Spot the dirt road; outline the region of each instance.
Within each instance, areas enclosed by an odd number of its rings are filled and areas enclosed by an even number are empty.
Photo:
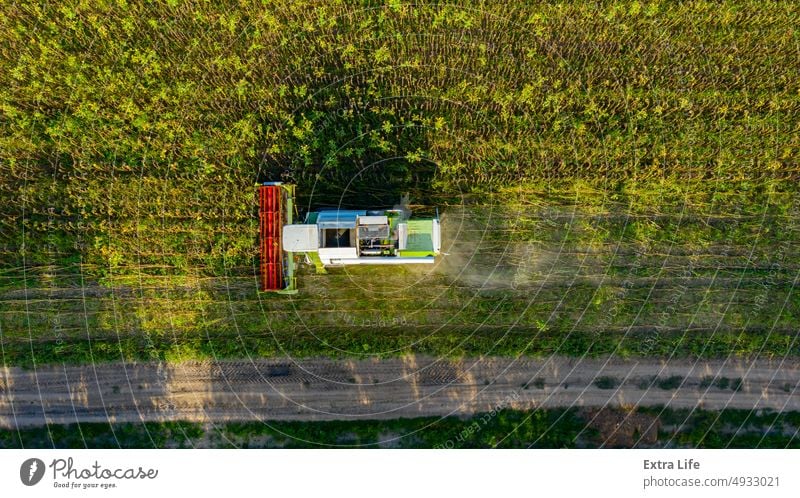
[[[475,413],[502,407],[529,409],[540,407],[665,406],[680,408],[686,407],[800,410],[800,360],[673,361],[563,358],[531,359],[488,358],[454,361],[415,356],[400,358],[358,361],[324,359],[193,362],[174,365],[155,363],[126,363],[41,368],[34,371],[11,368],[0,369],[0,427],[17,427],[53,423],[187,420],[200,422],[238,420],[287,420],[376,419]]]

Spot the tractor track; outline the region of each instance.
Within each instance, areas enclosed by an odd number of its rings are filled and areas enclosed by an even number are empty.
[[[119,363],[82,366],[52,366],[30,370],[7,368],[0,370],[0,426],[7,428],[81,422],[131,422],[184,420],[201,422],[295,420],[387,419],[404,417],[466,415],[502,407],[525,409],[561,407],[603,407],[666,406],[674,408],[800,410],[800,359],[719,360],[707,361],[603,358],[593,359],[554,357],[544,359],[487,357],[461,360],[445,360],[419,356],[376,360],[291,359],[166,363]],[[600,379],[612,379],[614,387],[598,386]]]

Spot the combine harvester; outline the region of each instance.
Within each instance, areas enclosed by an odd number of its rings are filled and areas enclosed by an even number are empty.
[[[406,206],[397,206],[391,209],[358,210],[330,209],[308,212],[302,224],[294,224],[295,204],[295,186],[276,182],[259,185],[260,259],[261,290],[292,294],[297,292],[295,275],[296,256],[304,255],[306,261],[315,265],[318,272],[325,272],[326,267],[348,265],[381,265],[432,264],[441,250],[441,233],[438,215],[434,218],[411,218],[411,213]]]

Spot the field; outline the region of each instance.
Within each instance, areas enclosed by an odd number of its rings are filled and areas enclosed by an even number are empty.
[[[800,358],[800,31],[800,5],[790,1],[680,2],[477,2],[431,3],[253,0],[148,2],[141,0],[38,2],[23,0],[0,4],[0,359],[5,367],[153,360],[171,363],[218,358],[328,357],[352,360],[426,355],[441,358],[503,357],[744,358]],[[323,206],[374,207],[391,205],[407,192],[416,211],[442,214],[444,254],[433,267],[335,269],[320,275],[309,264],[299,268],[297,296],[258,293],[256,184],[274,179],[297,184],[300,212]],[[355,434],[357,444],[376,444],[375,427],[366,422],[336,431]],[[231,424],[231,446],[244,445],[236,431],[272,438],[275,434]],[[600,445],[594,435],[585,440],[554,438],[543,445]],[[756,444],[736,432],[708,446]],[[459,429],[461,421],[441,418],[437,439]],[[183,428],[159,425],[163,445]],[[194,435],[179,444],[193,446],[207,429],[188,425]],[[427,436],[408,444],[434,446],[442,441]],[[475,446],[494,446],[496,441],[484,433]],[[679,444],[702,444],[679,430]],[[427,421],[396,422],[398,432]],[[323,422],[300,430],[328,431]],[[527,436],[509,446],[534,445]],[[520,414],[503,412],[511,424]]]
[[[8,279],[16,282],[2,291],[4,362],[30,366],[34,357],[38,363],[265,356],[323,356],[367,358],[422,353],[451,357],[486,355],[600,355],[610,353],[626,356],[797,356],[800,352],[796,326],[800,318],[800,302],[795,286],[799,272],[797,216],[790,211],[793,196],[784,192],[733,195],[722,205],[697,199],[663,201],[653,209],[640,200],[609,200],[596,191],[570,193],[559,198],[543,188],[538,195],[505,191],[491,197],[503,202],[442,207],[446,257],[430,269],[340,269],[318,276],[311,267],[303,267],[299,278],[300,294],[292,297],[258,294],[254,266],[228,269],[217,277],[193,269],[181,274],[173,268],[160,275],[125,266],[94,279],[82,265],[26,267],[24,278],[10,270]],[[728,215],[726,209],[755,204],[754,211]]]

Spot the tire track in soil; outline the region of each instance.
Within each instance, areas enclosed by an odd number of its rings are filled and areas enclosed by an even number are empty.
[[[487,357],[478,359],[440,360],[430,357],[418,356],[377,360],[289,359],[242,361],[191,362],[176,364],[154,363],[133,363],[39,368],[34,372],[17,368],[0,369],[0,426],[7,428],[80,422],[211,421],[391,419],[405,417],[463,415],[486,411],[513,398],[512,408],[668,406],[674,408],[800,410],[800,360],[742,359],[700,361],[681,360],[668,362],[651,359],[587,359],[552,357],[547,359]],[[614,380],[612,389],[597,379]],[[673,387],[662,381],[672,378]]]

